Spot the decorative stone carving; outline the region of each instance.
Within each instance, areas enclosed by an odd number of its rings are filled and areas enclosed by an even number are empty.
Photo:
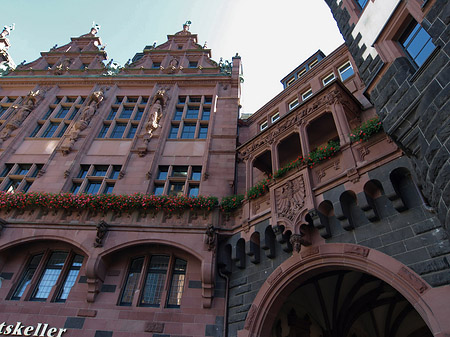
[[[367,257],[370,251],[370,249],[365,247],[359,246],[350,245],[346,245],[344,248],[344,252],[346,253],[358,255],[363,257]]]
[[[95,248],[103,247],[103,240],[108,230],[108,224],[103,220],[101,220],[96,226],[97,231],[95,240],[94,245]]]
[[[303,175],[301,175],[294,180],[289,180],[284,184],[276,189],[275,191],[276,213],[278,218],[283,218],[287,219],[292,223],[293,223],[303,207],[305,203],[305,199],[306,193],[304,180]]]
[[[66,138],[61,146],[61,150],[63,154],[68,154],[72,149],[74,144],[78,139],[80,133],[87,128],[90,122],[104,98],[103,90],[99,90],[92,93],[89,98],[87,105],[83,109],[80,118],[72,127],[69,133],[69,138]]]
[[[290,238],[290,242],[292,246],[294,251],[298,253],[300,252],[302,241],[302,236],[299,234],[292,234]]]
[[[62,60],[59,65],[57,65],[54,71],[54,75],[62,75],[65,71],[69,70],[71,63],[72,65],[73,60],[69,58],[66,58]]]
[[[40,91],[39,90],[35,91],[30,91],[28,95],[27,95],[19,106],[15,105],[12,107],[17,110],[12,114],[14,114],[12,118],[5,126],[0,133],[0,146],[2,145],[3,141],[7,140],[10,136],[12,132],[21,126],[23,122],[37,105],[38,98]]]
[[[160,127],[159,122],[162,116],[164,107],[168,99],[167,95],[166,90],[162,89],[157,91],[157,92],[153,98],[150,110],[149,118],[145,126],[145,132],[143,138],[144,146],[138,148],[140,157],[145,156],[148,149],[148,145],[152,137],[155,130]]]
[[[204,243],[207,245],[208,251],[211,251],[215,249],[216,243],[216,235],[214,226],[211,224],[210,223],[207,227],[205,234]]]

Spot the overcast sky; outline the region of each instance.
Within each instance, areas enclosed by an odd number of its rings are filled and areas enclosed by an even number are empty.
[[[0,17],[2,26],[15,23],[15,30],[11,32],[9,38],[11,45],[9,52],[15,63],[19,64],[24,60],[30,62],[38,58],[41,51],[47,51],[56,44],[60,46],[69,42],[71,38],[88,33],[94,21],[102,26],[98,34],[106,48],[109,58],[122,65],[129,59],[155,41],[159,44],[165,43],[168,34],[173,34],[181,30],[183,23],[188,20],[192,21],[190,31],[198,35],[199,44],[203,45],[207,40],[207,47],[211,49],[213,60],[218,61],[221,57],[225,60],[230,60],[237,53],[241,56],[244,70],[244,83],[242,89],[242,112],[253,113],[282,90],[281,79],[307,58],[320,48],[327,55],[342,44],[343,40],[329,9],[324,0],[167,0],[134,0],[127,5],[125,1],[107,0],[11,0],[3,2]]]

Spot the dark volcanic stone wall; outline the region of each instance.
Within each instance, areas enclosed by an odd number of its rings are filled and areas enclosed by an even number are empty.
[[[424,196],[436,212],[440,221],[450,233],[450,161],[449,157],[450,145],[450,104],[449,100],[450,64],[449,60],[450,50],[449,36],[450,8],[447,0],[439,0],[434,3],[421,24],[430,35],[437,49],[428,62],[416,71],[412,66],[407,58],[398,58],[389,67],[382,77],[376,84],[370,94],[370,99],[376,108],[387,134],[403,149],[410,159],[416,176]],[[358,41],[362,38],[358,34],[355,40],[350,33],[355,27],[348,24],[350,16],[346,9],[338,6],[335,0],[325,0],[329,6],[350,51],[358,67],[361,76],[366,85],[372,82],[383,63],[378,55],[374,60],[370,55],[365,61],[362,56],[366,46],[358,47]]]

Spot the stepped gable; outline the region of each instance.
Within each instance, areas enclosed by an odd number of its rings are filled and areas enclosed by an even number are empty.
[[[101,40],[97,35],[100,25],[95,25],[91,28],[90,32],[79,37],[71,38],[71,42],[65,45],[58,47],[56,45],[46,52],[41,52],[41,57],[32,62],[19,65],[11,75],[75,75],[79,76],[85,73],[91,74],[102,73],[105,68],[103,61],[107,59],[107,55]]]
[[[207,73],[220,73],[220,67],[217,63],[211,59],[211,50],[206,48],[206,43],[202,47],[198,42],[197,34],[192,34],[189,30],[191,21],[187,21],[183,26],[183,30],[178,32],[173,35],[167,35],[167,41],[160,45],[156,45],[156,41],[153,45],[146,46],[142,52],[135,55],[125,66],[122,72],[131,74],[136,73],[161,74],[184,74]]]

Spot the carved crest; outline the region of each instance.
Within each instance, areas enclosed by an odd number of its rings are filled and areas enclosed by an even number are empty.
[[[284,184],[275,190],[276,212],[278,218],[283,218],[288,219],[291,223],[295,221],[296,218],[305,204],[305,198],[306,192],[304,179],[302,174],[298,178],[288,181]]]

